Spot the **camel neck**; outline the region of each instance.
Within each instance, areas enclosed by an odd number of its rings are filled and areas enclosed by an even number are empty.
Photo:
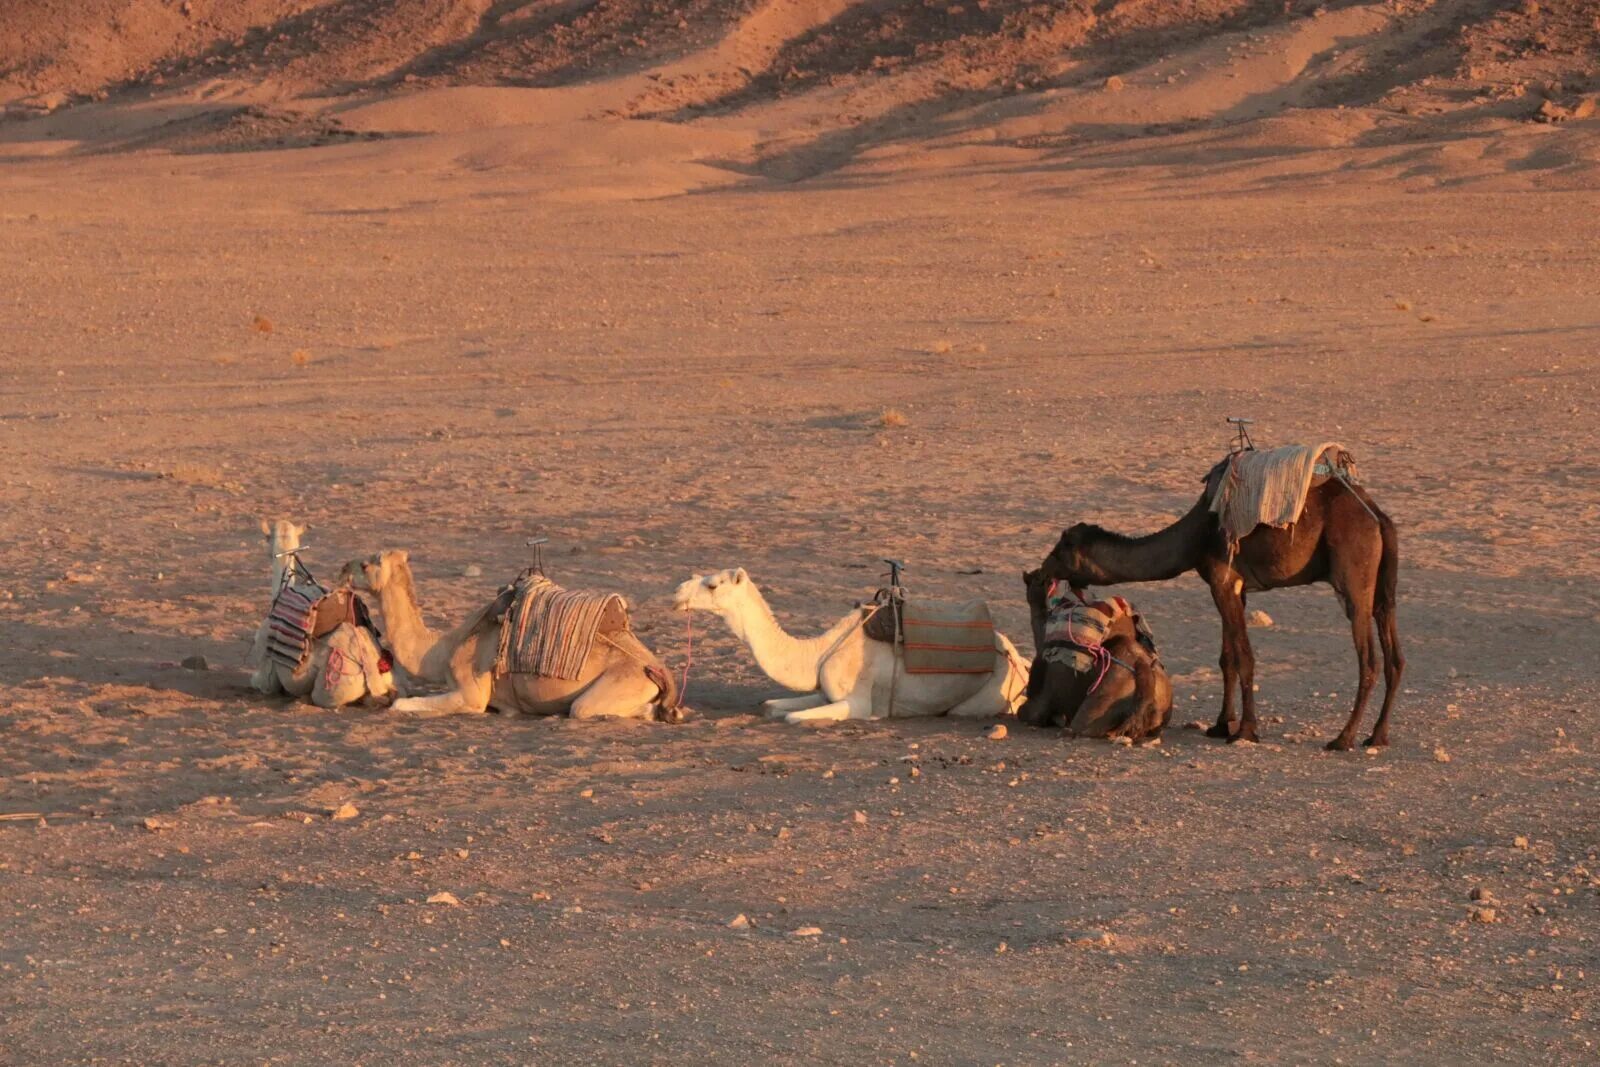
[[[1104,575],[1098,584],[1110,585],[1131,582],[1157,581],[1179,576],[1197,566],[1213,521],[1206,501],[1203,496],[1189,512],[1172,524],[1156,532],[1140,537],[1107,534],[1091,548],[1090,554]]]
[[[819,662],[824,655],[834,649],[857,622],[858,613],[850,613],[818,637],[807,639],[793,637],[782,629],[761,593],[752,585],[743,611],[723,616],[734,633],[747,644],[760,667],[774,681],[797,692],[814,692],[820,687]]]
[[[385,636],[400,666],[412,677],[428,678],[428,653],[438,644],[438,637],[423,621],[415,594],[413,578],[408,566],[401,564],[393,567],[390,577],[378,592],[386,632]]]

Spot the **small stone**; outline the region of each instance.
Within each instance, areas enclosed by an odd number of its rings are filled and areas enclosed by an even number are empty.
[[[1250,612],[1247,619],[1247,626],[1257,628],[1265,628],[1272,627],[1274,623],[1273,619],[1264,611],[1258,609]]]
[[[1490,924],[1498,921],[1496,909],[1489,907],[1474,907],[1471,911],[1471,921],[1476,922]]]
[[[353,803],[345,802],[330,813],[330,818],[335,821],[343,821],[357,818],[360,814],[359,810]]]
[[[1104,87],[1107,92],[1120,92],[1125,86],[1125,82],[1120,76],[1112,75],[1105,80]]]
[[[1474,901],[1490,902],[1495,899],[1491,890],[1483,886],[1474,886],[1469,894],[1469,898]]]
[[[452,893],[448,891],[442,891],[433,894],[427,898],[426,903],[450,906],[461,906],[461,901]]]
[[[815,937],[820,936],[823,932],[820,927],[812,926],[804,926],[791,931],[790,936],[797,937]]]
[[[463,571],[463,576],[471,578],[480,577],[483,572],[481,566],[472,564],[465,567]]]
[[[1518,835],[1514,838],[1513,847],[1520,850],[1525,850],[1529,849],[1530,845],[1529,839],[1525,836]]]
[[[210,670],[208,660],[202,655],[197,654],[187,657],[181,661],[181,666],[185,669],[193,671],[206,671]]]
[[[1005,739],[1008,733],[1007,728],[1004,724],[996,723],[987,730],[984,736],[991,741],[996,741]]]
[[[172,823],[152,816],[144,819],[142,823],[143,828],[152,833],[172,828]]]
[[[746,915],[742,913],[737,915],[726,924],[728,928],[736,930],[748,930],[751,925]]]
[[[1433,754],[1434,760],[1440,763],[1450,763],[1451,757],[1447,751],[1442,747],[1436,747]]]
[[[865,812],[857,810],[853,814],[852,818],[854,823],[861,825],[865,825],[868,821],[868,817]]]

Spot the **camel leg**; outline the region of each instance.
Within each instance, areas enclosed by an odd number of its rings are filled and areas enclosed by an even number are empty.
[[[283,692],[283,688],[279,683],[275,664],[266,652],[268,637],[266,626],[261,626],[257,631],[250,656],[250,661],[258,664],[250,679],[250,685],[262,694],[271,695]]]
[[[621,718],[634,719],[650,719],[654,703],[659,695],[656,685],[632,663],[611,666],[575,699],[569,709],[568,714],[571,719]]]
[[[855,717],[866,718],[871,716],[857,716],[852,714],[852,708],[849,700],[839,700],[816,707],[789,712],[784,717],[784,721],[789,724],[797,724],[809,722],[822,722],[841,721]]]
[[[1347,723],[1339,735],[1326,746],[1331,751],[1345,751],[1353,747],[1355,736],[1377,676],[1377,643],[1373,636],[1373,624],[1369,610],[1347,598],[1346,603],[1351,622],[1353,642],[1357,653],[1359,676],[1353,708]]]
[[[397,699],[391,706],[393,711],[431,717],[455,714],[486,714],[493,688],[492,674],[463,672],[456,675],[457,688],[453,691],[435,695]]]
[[[264,663],[253,673],[250,679],[250,686],[264,695],[272,695],[282,692],[282,687],[278,684],[277,671],[272,663]]]
[[[989,718],[1006,715],[1010,710],[1010,704],[1004,693],[1005,679],[1001,679],[998,685],[993,680],[970,697],[951,708],[946,714],[953,718]]]
[[[1385,687],[1384,696],[1379,715],[1371,735],[1363,744],[1367,747],[1380,747],[1388,745],[1388,721],[1403,675],[1405,660],[1400,648],[1395,617],[1392,605],[1386,607],[1380,604],[1376,620],[1378,635],[1382,650]]]
[[[1385,688],[1381,709],[1372,734],[1365,743],[1368,747],[1388,745],[1388,722],[1403,676],[1405,660],[1399,644],[1396,615],[1397,580],[1399,563],[1397,534],[1391,524],[1380,524],[1383,545],[1373,595],[1373,614],[1382,650]]]
[[[1223,676],[1223,704],[1217,721],[1205,734],[1210,737],[1225,738],[1231,741],[1256,740],[1256,727],[1253,696],[1250,689],[1253,677],[1253,656],[1247,635],[1242,592],[1242,579],[1230,570],[1208,577],[1213,597],[1221,619],[1223,635],[1219,662]],[[1235,692],[1241,695],[1244,712],[1237,735],[1231,729],[1235,713]]]
[[[780,698],[764,701],[761,706],[766,717],[774,719],[781,718],[789,712],[814,708],[829,702],[822,692],[815,692],[789,698]]]

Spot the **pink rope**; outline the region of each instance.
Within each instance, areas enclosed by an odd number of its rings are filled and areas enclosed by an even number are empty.
[[[682,677],[678,699],[680,706],[685,701],[690,667],[692,663],[692,613],[685,611],[686,631],[686,650],[685,659],[682,670]]]

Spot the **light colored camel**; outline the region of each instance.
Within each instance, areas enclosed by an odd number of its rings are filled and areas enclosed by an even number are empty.
[[[992,717],[1012,713],[1025,697],[1029,670],[1010,641],[996,630],[994,670],[989,674],[906,674],[895,645],[866,638],[862,631],[863,609],[851,611],[817,638],[797,639],[783,631],[763,596],[742,567],[686,580],[676,589],[675,606],[679,611],[702,610],[719,615],[750,649],[759,665],[773,681],[807,695],[764,702],[766,715],[791,723],[896,717]],[[892,687],[893,707],[888,707]]]
[[[452,630],[441,634],[429,629],[421,617],[407,551],[393,550],[347,563],[343,573],[358,589],[373,593],[379,600],[384,626],[398,664],[412,680],[453,686],[444,694],[404,697],[393,704],[395,710],[433,716],[463,713],[484,713],[491,707],[508,714],[552,715],[564,713],[575,719],[611,717],[680,721],[683,715],[671,676],[659,660],[631,631],[597,636],[578,678],[564,679],[524,674],[494,675],[499,648],[500,614],[511,605],[507,596],[488,603]]]
[[[249,684],[266,695],[286,694],[299,699],[308,698],[319,707],[336,708],[371,697],[374,702],[385,702],[397,693],[391,672],[376,669],[381,653],[369,631],[346,622],[312,643],[311,653],[297,670],[267,656],[268,622],[264,619],[255,635],[250,662],[255,668]],[[260,526],[272,552],[273,596],[278,592],[291,561],[290,553],[299,547],[306,528],[283,519],[271,524],[263,520]]]

